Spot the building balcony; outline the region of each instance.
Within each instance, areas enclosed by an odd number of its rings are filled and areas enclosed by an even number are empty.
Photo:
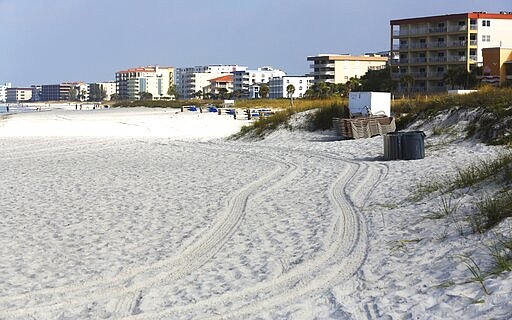
[[[466,25],[462,26],[458,26],[459,25],[455,26],[452,26],[448,28],[448,32],[463,32],[467,31],[467,27]]]
[[[412,77],[417,78],[425,78],[427,77],[427,73],[425,72],[413,72],[409,73]]]
[[[423,49],[427,48],[427,44],[425,43],[421,43],[421,42],[419,43],[411,43],[410,48],[413,49]]]
[[[429,28],[428,31],[430,33],[445,33],[447,32],[447,28],[445,27],[440,27],[436,28]]]
[[[466,47],[467,45],[467,41],[452,41],[449,46],[452,47],[460,48],[461,47]]]
[[[429,72],[428,75],[429,78],[440,78],[440,79],[444,78],[445,74],[444,72]]]
[[[428,62],[431,63],[443,63],[447,61],[447,58],[443,56],[444,57],[432,57],[428,59]]]
[[[319,68],[335,68],[335,64],[333,63],[326,63],[322,64],[318,63],[319,64],[310,64],[310,66],[308,66],[312,69]]]
[[[445,42],[432,42],[429,44],[429,48],[446,48],[447,46]]]
[[[471,24],[470,26],[470,30],[477,30],[478,28],[479,27],[475,24]]]
[[[415,57],[411,59],[411,63],[425,63],[427,62],[427,58],[425,57]]]
[[[469,46],[477,46],[477,40],[470,40],[469,44],[471,45]]]
[[[464,56],[452,56],[447,58],[447,62],[466,62],[467,60],[468,59]]]

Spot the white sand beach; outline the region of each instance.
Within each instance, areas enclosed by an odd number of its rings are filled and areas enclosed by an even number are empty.
[[[383,137],[340,142],[332,133],[280,130],[260,141],[224,139],[239,130],[247,121],[213,113],[182,112],[172,109],[138,109],[60,110],[14,114],[0,119],[0,193],[2,218],[0,222],[0,319],[491,319],[508,319],[512,313],[512,275],[508,273],[484,281],[492,294],[486,295],[459,258],[461,254],[473,255],[483,251],[480,247],[493,241],[493,235],[466,232],[449,220],[425,218],[440,207],[439,198],[411,201],[411,194],[420,182],[445,174],[452,174],[461,166],[499,154],[503,149],[461,140],[450,141],[427,134],[425,159],[410,161],[383,161]],[[506,220],[493,231],[512,235],[512,221]],[[469,210],[477,199],[461,195],[461,211]]]

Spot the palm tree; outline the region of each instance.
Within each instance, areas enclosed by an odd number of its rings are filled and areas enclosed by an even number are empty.
[[[269,93],[269,86],[267,84],[263,83],[260,86],[259,92],[262,99],[263,98],[267,98],[267,97]]]
[[[295,91],[295,86],[294,88],[293,84],[289,84],[286,89],[288,98],[290,98],[291,107],[293,108],[293,95]]]
[[[404,74],[400,79],[400,83],[402,87],[407,87],[408,96],[409,98],[411,90],[414,82],[414,78],[409,74]]]

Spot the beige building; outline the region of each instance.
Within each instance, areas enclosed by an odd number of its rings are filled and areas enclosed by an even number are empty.
[[[314,83],[326,82],[329,83],[346,83],[351,77],[362,77],[369,70],[377,70],[385,68],[388,61],[387,57],[382,56],[375,54],[371,54],[360,56],[329,54],[322,54],[315,56],[308,56],[306,60],[314,62],[309,66],[314,71],[308,75],[314,77]]]
[[[150,93],[154,99],[170,99],[169,89],[174,83],[174,67],[162,67],[156,66],[138,67],[116,72],[116,90],[119,95],[120,99],[131,100],[136,100],[141,98],[141,94],[145,92]]]
[[[406,75],[412,76],[412,91],[421,92],[443,91],[447,89],[443,80],[447,71],[453,68],[462,67],[469,71],[483,63],[482,49],[493,47],[512,47],[512,12],[495,13],[477,12],[472,13],[454,14],[395,20],[390,20],[391,32],[391,56],[392,78],[398,81]]]

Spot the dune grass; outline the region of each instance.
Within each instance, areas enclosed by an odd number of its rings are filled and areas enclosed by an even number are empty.
[[[347,101],[339,98],[331,98],[333,99],[311,100],[296,100],[293,107],[289,106],[280,110],[275,110],[275,113],[267,117],[262,117],[258,119],[249,126],[244,126],[239,133],[232,137],[236,139],[245,136],[262,137],[266,134],[280,127],[287,128],[291,128],[289,121],[294,114],[308,110],[317,109],[309,118],[310,128],[313,130],[323,130],[332,128],[332,118],[347,115]],[[254,105],[244,105],[244,108],[254,108],[265,107],[263,104],[257,105],[253,102]]]
[[[438,114],[439,112],[452,109],[456,107],[466,109],[478,109],[482,111],[482,116],[477,118],[467,126],[466,131],[468,137],[476,136],[486,143],[498,145],[508,145],[512,144],[512,134],[510,134],[510,128],[512,125],[512,88],[504,88],[482,87],[478,92],[462,95],[453,95],[443,94],[427,96],[418,96],[413,99],[400,99],[393,102],[391,110],[396,118],[397,129],[403,129],[416,120],[421,119],[427,119]]]

